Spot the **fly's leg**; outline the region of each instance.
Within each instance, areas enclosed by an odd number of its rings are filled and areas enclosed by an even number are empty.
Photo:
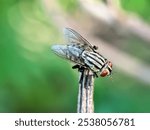
[[[86,67],[84,66],[82,66],[77,64],[73,66],[72,69],[78,69],[79,72],[81,72],[81,74],[80,78],[79,83],[82,83],[83,77],[83,73]]]
[[[84,74],[83,75],[85,68],[86,67],[80,66],[81,67],[77,70],[80,72],[81,72],[81,74],[79,82],[81,84],[83,80],[83,76]]]
[[[78,69],[79,72],[83,72],[83,71],[86,67],[87,66],[82,66],[77,64],[73,66],[72,69]]]
[[[94,72],[94,77],[98,78],[98,76],[96,72]]]
[[[73,66],[72,69],[79,69],[80,67],[81,66],[77,64]]]
[[[85,68],[88,68],[87,64],[86,66],[82,66],[77,64],[73,66],[72,69],[78,69],[79,72],[81,72],[81,75]],[[98,78],[98,76],[96,72],[94,72],[94,77]],[[82,76],[83,78],[82,74],[80,80],[82,80]],[[90,68],[93,67],[91,64]],[[89,66],[89,63],[88,64]],[[79,82],[80,82],[80,81],[79,80]]]

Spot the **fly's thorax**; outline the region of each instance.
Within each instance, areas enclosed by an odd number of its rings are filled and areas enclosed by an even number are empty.
[[[83,53],[81,55],[84,60],[86,57],[87,50],[86,52],[85,50],[81,52]]]
[[[86,66],[87,66],[93,71],[97,73],[97,72],[101,72],[102,68],[104,67],[106,63],[106,59],[101,55],[98,53],[91,51],[93,52],[87,51],[86,50],[82,52],[82,57],[84,60]]]

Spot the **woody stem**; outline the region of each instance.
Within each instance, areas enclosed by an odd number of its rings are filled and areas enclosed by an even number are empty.
[[[79,85],[78,100],[77,112],[80,113],[93,113],[94,111],[93,93],[94,91],[94,75],[92,71],[88,69],[84,68],[81,72],[80,70]]]

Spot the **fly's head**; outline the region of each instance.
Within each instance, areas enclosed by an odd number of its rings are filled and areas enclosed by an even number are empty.
[[[101,77],[103,77],[111,75],[112,69],[112,62],[108,61],[107,61],[105,65],[100,74]]]

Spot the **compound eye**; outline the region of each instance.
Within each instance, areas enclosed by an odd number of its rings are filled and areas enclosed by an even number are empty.
[[[101,74],[99,75],[102,77],[104,77],[108,75],[108,71],[107,70],[103,70]]]

